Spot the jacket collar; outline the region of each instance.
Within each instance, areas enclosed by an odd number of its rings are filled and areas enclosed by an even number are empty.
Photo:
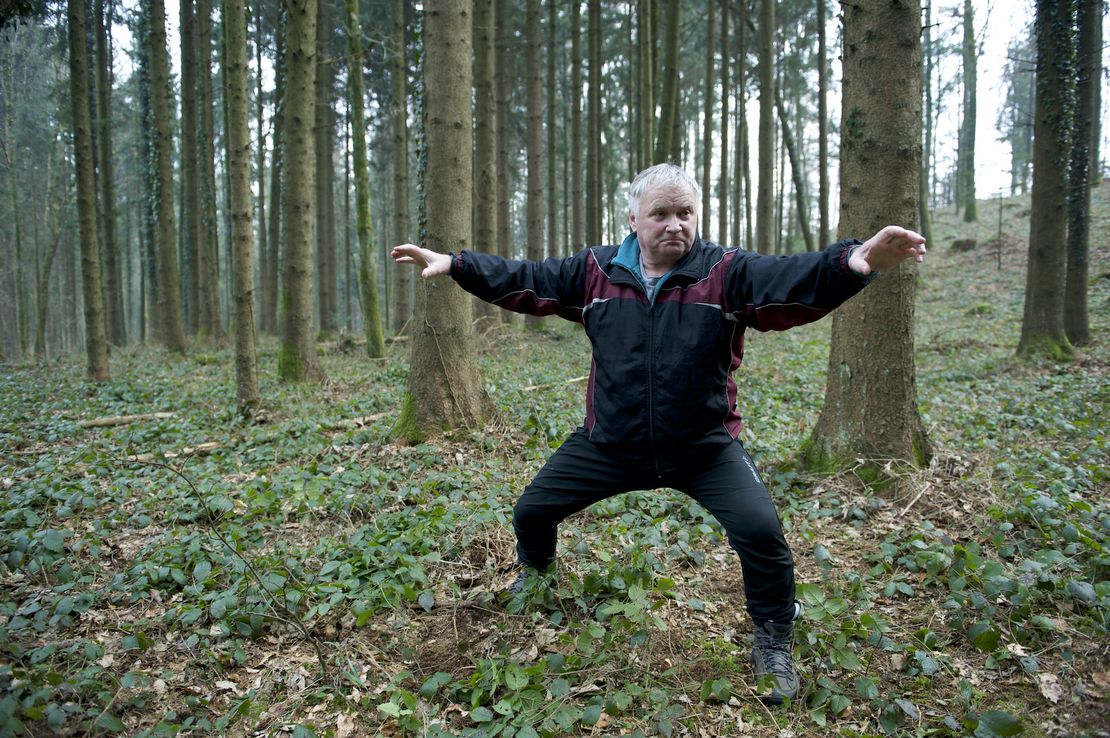
[[[660,278],[660,283],[676,276],[690,277],[695,280],[703,278],[699,266],[702,260],[700,253],[705,242],[697,234],[695,238],[691,248],[674,267]],[[640,247],[635,232],[630,232],[619,246],[616,256],[612,260],[612,264],[622,267],[633,275],[642,284],[644,279],[640,269]]]

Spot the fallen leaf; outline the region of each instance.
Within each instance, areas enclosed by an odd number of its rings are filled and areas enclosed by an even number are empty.
[[[1041,673],[1034,676],[1037,682],[1041,693],[1045,698],[1054,704],[1059,703],[1062,695],[1062,688],[1056,675],[1048,673]]]
[[[1106,672],[1093,672],[1092,678],[1096,685],[1104,689],[1110,689],[1110,673]]]
[[[233,691],[233,692],[237,690],[237,684],[230,681],[222,680],[220,681],[216,681],[215,684],[216,688],[221,690],[228,691]]]
[[[342,713],[337,716],[336,727],[336,738],[346,738],[354,733],[355,729],[355,720],[350,714]]]

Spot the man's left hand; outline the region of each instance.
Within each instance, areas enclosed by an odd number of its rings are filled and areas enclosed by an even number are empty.
[[[917,262],[922,262],[926,253],[925,238],[914,231],[898,226],[891,225],[884,228],[861,245],[854,249],[849,260],[849,266],[852,271],[861,276],[866,276],[876,271],[889,271],[906,259],[912,258]]]

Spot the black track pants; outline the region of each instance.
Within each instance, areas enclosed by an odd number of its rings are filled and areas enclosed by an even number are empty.
[[[573,433],[550,458],[527,488],[513,510],[518,556],[522,564],[539,569],[547,568],[555,556],[557,527],[565,518],[599,501],[624,492],[669,487],[685,493],[703,505],[723,526],[731,545],[741,559],[747,610],[757,624],[770,620],[786,622],[792,619],[795,590],[793,559],[772,500],[747,452],[739,441],[697,460],[662,467],[650,457],[637,457],[590,441],[582,429]]]

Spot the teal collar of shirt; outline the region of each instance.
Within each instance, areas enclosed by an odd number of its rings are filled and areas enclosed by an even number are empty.
[[[636,234],[632,232],[626,237],[619,247],[617,255],[614,259],[613,263],[625,268],[634,274],[642,284],[646,281],[640,267],[640,248]],[[661,285],[672,273],[673,269],[659,276],[657,285]]]

